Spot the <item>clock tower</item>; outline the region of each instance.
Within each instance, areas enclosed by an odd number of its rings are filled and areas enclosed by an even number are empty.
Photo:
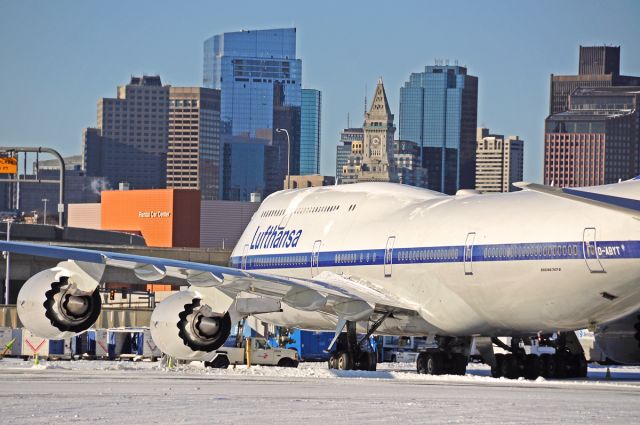
[[[391,114],[382,79],[379,79],[376,87],[375,94],[369,112],[366,113],[363,127],[364,135],[361,166],[357,182],[376,181],[394,182],[398,179],[395,172],[394,149],[394,138],[395,128],[393,122],[394,116]]]

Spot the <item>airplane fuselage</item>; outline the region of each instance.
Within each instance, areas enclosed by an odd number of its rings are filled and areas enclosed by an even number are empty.
[[[232,254],[231,265],[238,268],[307,279],[329,272],[361,282],[415,307],[419,317],[408,320],[392,322],[380,333],[467,335],[504,335],[578,329],[620,317],[640,308],[640,221],[627,214],[530,191],[501,194],[470,195],[453,197],[410,187],[379,182],[278,192],[265,200],[247,227]],[[309,329],[330,329],[334,321],[320,314],[307,314],[284,309],[284,313],[265,315],[265,319],[275,323]]]

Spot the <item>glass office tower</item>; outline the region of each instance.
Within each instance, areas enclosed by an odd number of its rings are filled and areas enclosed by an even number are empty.
[[[302,89],[301,94],[301,128],[300,133],[301,137],[300,146],[300,175],[304,175],[319,174],[320,156],[321,106],[321,91],[313,89]]]
[[[225,33],[207,39],[204,43],[204,63],[203,86],[221,90],[221,139],[223,144],[246,142],[265,145],[265,155],[245,157],[246,163],[233,160],[234,164],[243,163],[243,170],[234,170],[230,176],[224,175],[220,178],[223,184],[233,184],[233,188],[221,188],[222,194],[238,193],[242,194],[254,192],[257,187],[244,187],[244,183],[255,179],[233,178],[260,169],[265,169],[263,189],[264,197],[275,190],[281,189],[284,176],[287,172],[286,155],[287,143],[285,134],[275,132],[278,125],[290,125],[289,131],[292,145],[291,174],[299,174],[301,83],[301,60],[296,58],[296,28],[255,30]],[[229,166],[222,163],[221,170],[230,170]],[[277,164],[271,163],[276,158]]]
[[[437,65],[426,66],[424,72],[411,74],[410,78],[400,90],[399,139],[417,142],[422,148],[422,166],[428,169],[428,180],[430,189],[453,195],[459,188],[475,188],[475,135],[477,120],[477,99],[478,81],[477,77],[468,75],[465,67],[457,66]]]

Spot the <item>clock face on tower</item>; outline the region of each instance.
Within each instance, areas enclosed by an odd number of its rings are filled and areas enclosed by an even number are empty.
[[[372,142],[371,142],[373,147],[378,148],[380,145],[380,138],[376,136],[372,138]]]

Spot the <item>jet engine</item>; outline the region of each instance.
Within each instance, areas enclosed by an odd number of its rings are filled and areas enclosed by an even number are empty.
[[[65,261],[57,266],[37,273],[25,282],[18,295],[17,304],[17,311],[20,319],[25,327],[40,337],[54,339],[60,339],[72,337],[86,330],[95,323],[101,310],[101,302],[98,285],[105,266]]]
[[[640,311],[639,311],[615,321],[600,325],[596,328],[595,337],[595,341],[604,354],[606,359],[618,363],[632,365],[640,364]]]
[[[222,313],[214,311],[212,307],[215,303],[196,291],[182,291],[168,297],[157,306],[151,317],[151,330],[152,338],[162,352],[183,360],[207,360],[211,352],[222,346],[229,336],[231,328],[231,318],[228,311]]]

